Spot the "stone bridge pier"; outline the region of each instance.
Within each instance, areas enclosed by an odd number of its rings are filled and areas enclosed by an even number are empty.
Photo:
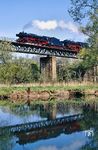
[[[56,81],[57,77],[56,70],[56,57],[54,56],[50,56],[52,57],[48,56],[46,57],[41,57],[40,60],[40,67],[41,75],[44,81]]]

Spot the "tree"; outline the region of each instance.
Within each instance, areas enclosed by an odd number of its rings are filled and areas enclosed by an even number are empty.
[[[7,40],[3,40],[1,41],[0,42],[0,63],[4,63],[5,64],[10,61],[11,61],[12,57],[11,52],[10,52],[12,48],[11,45],[11,43],[6,41]]]
[[[82,52],[81,50],[81,55],[83,56],[84,60],[83,62],[85,67],[88,68],[93,67],[93,66],[98,64],[98,0],[71,0],[71,4],[72,4],[70,9],[69,12],[70,14],[76,22],[80,23],[80,28],[82,32],[88,36],[88,39],[89,47],[84,53],[84,49]]]
[[[39,80],[39,74],[40,76],[38,66],[34,61],[31,60],[33,59],[20,58],[16,59],[15,57],[11,62],[5,64],[1,63],[3,64],[0,64],[0,82],[3,83],[25,83],[34,81],[34,82]]]
[[[57,72],[58,80],[61,81],[66,81],[66,82],[70,81],[74,81],[78,80],[79,81],[83,81],[83,78],[85,73],[85,69],[81,61],[80,62],[77,60],[72,61],[72,62],[66,59],[62,60],[64,59],[60,60],[59,60],[57,64]]]

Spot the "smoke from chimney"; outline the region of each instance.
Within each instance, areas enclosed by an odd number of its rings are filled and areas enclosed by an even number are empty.
[[[30,22],[24,25],[23,30],[23,31],[27,29],[32,27],[32,22],[30,20]]]

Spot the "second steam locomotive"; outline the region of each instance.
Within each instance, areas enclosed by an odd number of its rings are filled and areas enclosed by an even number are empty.
[[[58,39],[54,37],[41,36],[34,34],[22,32],[21,32],[18,34],[15,35],[19,38],[16,40],[16,42],[24,44],[30,44],[40,46],[51,48],[58,49],[67,50],[72,52],[77,53],[79,52],[81,48],[86,47],[87,44],[85,43],[80,42],[76,42],[68,40],[65,40],[61,41]]]

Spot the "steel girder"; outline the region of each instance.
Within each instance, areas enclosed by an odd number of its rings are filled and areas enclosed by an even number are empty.
[[[34,45],[26,44],[22,44],[14,42],[12,42],[13,51],[15,52],[22,53],[35,54],[42,55],[55,56],[60,57],[75,58],[77,59],[77,53],[69,51],[68,49],[63,50],[61,49],[56,49],[52,48],[54,49],[47,47]]]

